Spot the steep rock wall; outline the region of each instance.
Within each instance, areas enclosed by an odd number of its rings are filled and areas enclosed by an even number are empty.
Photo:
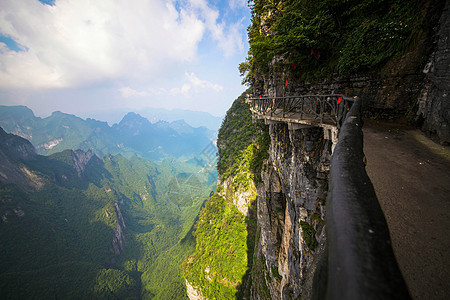
[[[111,244],[111,249],[113,253],[117,255],[123,253],[125,244],[126,243],[124,231],[125,231],[126,227],[120,208],[118,204],[117,203],[115,204],[116,220],[117,222],[113,237]]]
[[[81,176],[92,157],[96,156],[95,155],[91,150],[86,151],[80,150],[76,150],[71,152],[73,163],[73,168],[76,170],[78,177],[82,177]]]
[[[418,108],[415,120],[422,124],[422,129],[430,135],[435,135],[442,144],[450,144],[450,2],[447,1],[441,16],[436,38],[436,46],[435,50],[431,55],[428,62],[423,70],[426,75],[421,95],[418,100]]]
[[[270,125],[270,156],[264,165],[262,175],[263,182],[258,185],[257,208],[257,218],[258,228],[252,275],[251,299],[296,299],[302,292],[302,288],[306,273],[312,262],[324,225],[324,202],[327,190],[327,179],[331,154],[331,142],[323,139],[323,132],[321,128],[311,128],[292,131],[288,130],[287,124],[281,123]]]

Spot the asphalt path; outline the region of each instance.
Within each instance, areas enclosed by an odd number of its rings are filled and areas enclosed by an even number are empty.
[[[386,218],[390,232],[395,255],[411,295],[413,299],[450,299],[450,148],[439,145],[426,138],[419,130],[396,124],[383,123],[371,120],[366,120],[363,128],[364,136],[364,150],[367,161],[366,170],[373,184],[379,201]]]

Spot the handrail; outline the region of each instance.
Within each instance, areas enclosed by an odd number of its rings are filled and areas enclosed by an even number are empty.
[[[397,264],[391,245],[388,227],[371,182],[366,172],[364,162],[361,110],[361,100],[356,100],[342,125],[339,135],[339,140],[334,151],[330,168],[330,177],[327,204],[326,218],[328,257],[328,270],[326,294],[328,299],[410,299],[407,288]]]
[[[346,114],[354,101],[354,98],[347,97],[339,94],[327,94],[325,95],[304,95],[277,97],[269,97],[265,96],[255,97],[248,97],[246,100],[250,105],[252,111],[260,115],[279,116],[283,118],[289,117],[319,123],[328,123],[335,126],[339,129]]]

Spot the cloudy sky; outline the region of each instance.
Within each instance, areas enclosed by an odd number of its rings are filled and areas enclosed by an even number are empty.
[[[137,110],[146,107],[178,108],[210,112],[215,115],[223,115],[234,99],[244,91],[238,71],[238,64],[244,60],[248,50],[246,30],[251,18],[246,0],[72,0],[0,0],[0,105],[25,105],[33,109],[36,115],[45,116],[56,110],[81,115],[89,111],[125,108]]]

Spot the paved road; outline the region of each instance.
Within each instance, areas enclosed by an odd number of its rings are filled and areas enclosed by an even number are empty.
[[[411,129],[400,125],[395,125],[368,120],[364,125],[364,149],[367,160],[367,171],[372,181],[380,203],[387,220],[396,257],[413,299],[450,299],[450,147],[444,147],[434,143],[425,137],[420,131]]]

